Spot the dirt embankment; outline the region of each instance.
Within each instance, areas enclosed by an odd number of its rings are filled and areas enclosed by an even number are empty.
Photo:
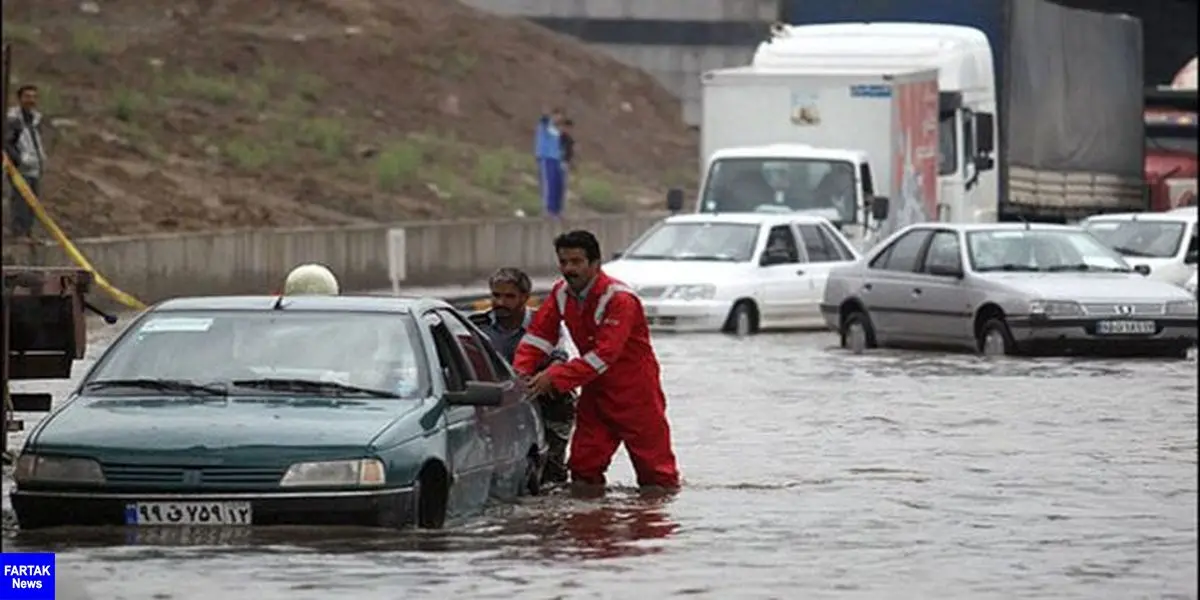
[[[622,211],[640,205],[659,205],[666,188],[695,180],[696,141],[681,122],[678,101],[643,72],[624,66],[575,41],[522,21],[483,14],[451,0],[288,0],[183,0],[174,2],[14,0],[4,2],[4,38],[14,46],[14,82],[39,85],[51,165],[42,187],[46,205],[69,233],[76,237],[146,232],[370,222],[539,212],[532,148],[533,124],[542,108],[564,105],[575,119],[581,170],[573,180],[573,213]]]

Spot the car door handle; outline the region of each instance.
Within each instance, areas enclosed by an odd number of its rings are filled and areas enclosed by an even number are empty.
[[[869,283],[865,283],[862,287],[863,291],[871,291],[873,287],[873,284]]]
[[[802,276],[805,275],[805,271],[801,269],[802,270],[797,270],[796,273],[798,276]]]
[[[922,289],[920,288],[913,288],[912,293],[915,296],[920,296],[922,293]]]

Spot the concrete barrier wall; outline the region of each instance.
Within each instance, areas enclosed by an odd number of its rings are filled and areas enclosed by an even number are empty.
[[[475,282],[485,278],[501,266],[518,266],[535,276],[550,274],[556,268],[551,239],[563,229],[544,219],[419,222],[387,225],[155,235],[75,240],[77,246],[99,272],[116,286],[148,303],[175,296],[210,294],[266,293],[279,288],[288,269],[305,262],[321,262],[335,271],[347,291],[388,288],[388,231],[396,227],[405,229],[404,260],[407,285],[424,286]],[[572,220],[566,226],[594,231],[606,256],[625,247],[663,215],[643,214],[606,216]],[[48,266],[70,264],[61,248],[46,246],[31,254],[12,254],[10,262]]]
[[[492,13],[526,18],[556,31],[577,37],[624,63],[647,71],[682,101],[684,122],[697,127],[700,122],[701,95],[700,76],[707,70],[748,64],[759,41],[765,39],[769,26],[779,14],[780,0],[461,0],[466,4]]]

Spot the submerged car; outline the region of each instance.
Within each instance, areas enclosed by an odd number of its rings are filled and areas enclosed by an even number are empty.
[[[1197,340],[1197,304],[1195,298],[1180,287],[1147,278],[1124,261],[1122,256],[1082,229],[1064,226],[1013,224],[976,225],[928,223],[905,227],[872,250],[862,262],[831,272],[822,308],[828,324],[839,331],[843,347],[855,350],[879,346],[920,346],[971,349],[990,355],[1014,355],[1027,353],[1111,351],[1121,353],[1184,357]]]
[[[462,315],[440,300],[384,297],[266,296],[175,299],[154,306],[128,325],[91,368],[68,399],[31,431],[15,464],[12,504],[22,529],[67,525],[158,526],[320,524],[438,528],[450,517],[472,514],[490,499],[537,492],[546,449],[541,421],[509,365]]]
[[[700,214],[671,216],[658,223],[603,268],[608,274],[632,286],[641,297],[651,329],[675,331],[722,331],[746,334],[773,328],[826,328],[819,309],[827,276],[832,268],[851,264],[860,257],[849,242],[826,218],[792,213],[745,213],[737,214]]]
[[[1198,243],[1197,210],[1195,206],[1158,213],[1127,213],[1098,215],[1090,217],[1081,223],[1084,228],[1106,244],[1124,256],[1126,260],[1136,266],[1145,265],[1150,268],[1149,278],[1183,286],[1197,271],[1197,264],[1200,259],[1200,247]]]

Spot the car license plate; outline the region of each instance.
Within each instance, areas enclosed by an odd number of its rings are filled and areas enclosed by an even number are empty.
[[[1154,321],[1131,321],[1098,321],[1096,330],[1099,335],[1150,335],[1156,333],[1156,325]]]
[[[125,521],[127,525],[210,526],[250,525],[252,521],[252,510],[249,502],[148,502],[126,504]]]

